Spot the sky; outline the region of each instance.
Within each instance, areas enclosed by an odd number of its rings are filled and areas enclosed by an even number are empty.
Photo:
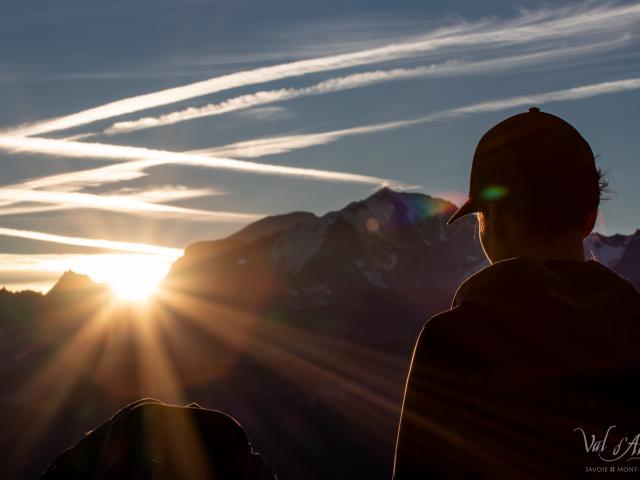
[[[570,122],[588,139],[610,183],[610,195],[602,208],[597,230],[606,234],[634,232],[640,225],[636,207],[640,204],[640,135],[640,2],[471,1],[363,0],[313,2],[298,0],[109,0],[0,0],[0,284],[14,290],[28,288],[45,291],[69,268],[104,282],[126,270],[143,272],[157,279],[193,241],[221,238],[266,215],[302,210],[322,214],[367,196],[384,185],[461,202],[466,194],[471,160],[477,140],[496,122],[535,105]]]

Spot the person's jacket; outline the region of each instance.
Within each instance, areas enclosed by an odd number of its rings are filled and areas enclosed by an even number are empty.
[[[526,258],[514,258],[491,265],[466,280],[456,293],[451,309],[430,319],[423,328],[416,345],[407,382],[396,447],[394,474],[395,480],[441,478],[575,478],[607,468],[628,467],[640,476],[640,451],[640,436],[635,456],[631,443],[640,430],[640,294],[630,283],[598,262],[540,262]]]

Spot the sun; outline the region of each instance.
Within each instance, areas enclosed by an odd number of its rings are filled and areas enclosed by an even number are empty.
[[[140,302],[146,300],[154,294],[161,279],[143,272],[129,275],[118,276],[109,280],[108,283],[113,292],[118,299],[133,302]]]
[[[155,292],[159,284],[166,275],[174,258],[151,254],[96,254],[92,255],[84,255],[76,259],[72,268],[75,272],[87,274],[95,281],[99,283],[106,283],[118,300],[128,302],[142,302],[150,298]]]
[[[111,264],[102,266],[102,276],[104,280],[110,287],[118,299],[131,302],[141,302],[152,296],[168,271],[169,267],[167,263],[153,255],[137,255],[122,255],[116,259],[112,258]]]

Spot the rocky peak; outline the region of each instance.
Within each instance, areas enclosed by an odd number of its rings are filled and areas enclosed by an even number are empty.
[[[49,297],[59,295],[96,292],[103,289],[103,285],[95,283],[89,276],[76,273],[67,269],[52,288],[45,294]]]

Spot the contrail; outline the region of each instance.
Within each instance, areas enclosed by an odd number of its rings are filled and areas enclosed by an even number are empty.
[[[65,186],[65,190],[75,190],[85,188],[91,186],[97,186],[117,182],[132,180],[146,176],[144,169],[164,164],[164,161],[158,161],[156,158],[151,160],[134,160],[107,166],[51,175],[32,179],[10,185],[11,188],[20,188],[31,189],[48,188],[60,186]]]
[[[57,186],[63,185],[64,202],[60,198],[60,192],[38,191],[32,194],[33,188],[28,181],[23,183],[0,187],[0,216],[45,212],[75,208],[96,208],[95,199],[90,196],[88,202],[84,196],[75,196],[71,202],[68,193],[79,187],[78,183],[64,184],[52,182]],[[192,189],[177,185],[145,190],[135,191],[127,190],[106,195],[107,202],[103,204],[104,200],[97,199],[101,204],[100,209],[111,210],[109,198],[116,198],[125,203],[130,199],[146,202],[157,203],[195,198],[205,196],[223,194],[212,189]],[[36,203],[41,202],[60,202],[54,205],[20,206],[11,208],[10,205],[23,202]],[[119,206],[113,211],[138,211],[132,204],[129,209]]]
[[[212,148],[193,151],[192,154],[219,156],[234,156],[248,158],[256,158],[269,155],[274,155],[319,145],[329,144],[346,137],[368,134],[401,128],[422,123],[426,120],[422,116],[421,118],[380,123],[318,133],[304,134],[270,137],[239,142]]]
[[[623,80],[606,82],[549,92],[527,95],[476,103],[470,105],[439,111],[417,118],[361,126],[327,132],[271,137],[240,142],[183,154],[143,149],[134,156],[127,149],[127,155],[118,157],[121,161],[131,158],[150,157],[145,159],[76,172],[60,174],[29,180],[19,185],[25,188],[46,188],[63,185],[90,185],[117,181],[121,178],[136,178],[144,175],[143,170],[154,166],[173,163],[215,168],[228,168],[219,166],[219,161],[243,162],[218,157],[234,156],[254,158],[282,153],[331,143],[346,137],[369,134],[476,114],[538,104],[576,100],[606,94],[616,93],[640,88],[640,78],[632,78]],[[299,169],[248,162],[250,166],[257,165],[267,167],[293,169],[292,175],[298,175],[297,170],[302,170],[303,175],[313,175],[313,172],[322,172],[333,180],[333,172]],[[386,182],[391,185],[403,186],[397,182],[365,176],[363,183],[382,184]],[[64,148],[56,147],[55,151],[47,151],[44,147],[35,152],[64,155]],[[27,142],[33,142],[39,139],[20,139]],[[168,159],[165,154],[177,155]],[[54,140],[60,143],[65,146],[65,141]],[[0,148],[4,147],[0,137]],[[117,147],[128,149],[133,147]],[[355,174],[339,174],[349,176]]]
[[[170,104],[238,87],[320,72],[340,69],[404,58],[435,51],[447,47],[526,44],[535,41],[568,38],[578,35],[594,35],[619,31],[636,23],[640,14],[640,4],[626,6],[545,10],[529,13],[495,26],[488,26],[484,23],[468,24],[435,31],[415,41],[391,44],[385,46],[348,53],[298,61],[234,73],[182,86],[119,100],[72,114],[20,126],[3,132],[8,135],[31,136],[74,127],[138,111]]]
[[[86,193],[6,188],[0,188],[0,199],[15,202],[27,202],[46,203],[69,207],[95,209],[117,212],[124,212],[140,214],[153,214],[158,215],[185,216],[189,218],[203,218],[231,222],[244,222],[253,221],[265,216],[265,214],[210,211],[152,203],[130,195],[98,195]],[[191,198],[213,194],[210,190],[203,189],[177,192],[167,197],[162,195],[157,191],[149,193],[148,198],[152,200],[165,200]],[[26,207],[28,211],[33,211],[35,207]]]
[[[521,106],[583,99],[600,95],[623,92],[640,88],[640,77],[616,81],[605,82],[562,90],[525,96],[512,97],[506,99],[483,102],[446,111],[440,112],[441,117],[453,117],[471,114],[502,110]]]
[[[549,50],[522,55],[505,57],[472,62],[452,60],[426,66],[410,68],[400,68],[359,73],[328,79],[311,86],[300,88],[286,88],[262,91],[232,98],[217,104],[210,104],[200,107],[192,107],[154,117],[145,117],[129,121],[116,122],[101,133],[108,135],[126,133],[151,128],[175,124],[181,122],[211,116],[297,98],[324,94],[369,86],[386,82],[405,79],[435,77],[482,73],[503,69],[511,70],[518,67],[538,65],[579,55],[590,54],[595,52],[620,46],[630,39],[630,35],[624,35],[618,39],[574,47]],[[80,138],[87,138],[92,134],[83,134]]]
[[[61,244],[121,251],[152,254],[158,255],[169,256],[176,258],[183,255],[184,251],[181,249],[172,248],[140,243],[125,242],[101,239],[95,239],[80,237],[75,237],[58,235],[35,231],[13,229],[0,227],[0,235],[54,243]]]
[[[193,153],[205,155],[216,155],[253,158],[284,153],[313,146],[328,144],[346,137],[374,133],[412,126],[436,121],[468,116],[469,115],[504,110],[517,107],[556,102],[577,100],[602,95],[640,89],[640,78],[632,78],[623,80],[600,83],[544,93],[527,95],[476,103],[466,106],[438,111],[418,118],[362,126],[326,132],[273,137],[245,141],[207,149],[198,150]]]
[[[288,176],[320,180],[377,185],[387,184],[393,186],[404,187],[402,183],[387,179],[351,173],[268,164],[225,158],[214,157],[146,148],[95,143],[73,142],[63,140],[9,136],[0,136],[0,149],[16,153],[32,153],[89,159],[100,159],[116,161],[135,160],[147,160],[146,167],[165,164],[175,164],[237,171],[260,174]]]
[[[27,206],[10,207],[6,207],[0,208],[0,217],[4,217],[14,215],[22,215],[36,213],[65,210],[71,208],[69,205],[61,205],[44,205],[27,207]],[[13,202],[9,203],[13,205]]]
[[[70,192],[80,190],[87,187],[96,186],[139,178],[147,175],[142,169],[154,165],[156,162],[142,161],[132,161],[103,167],[46,176],[7,185],[0,187],[0,192],[4,189],[32,190],[41,189],[50,189],[54,187],[61,187],[64,192]],[[200,196],[221,194],[225,193],[210,189],[202,190],[186,188],[179,186],[172,186],[159,189],[151,189],[137,192],[133,195],[128,192],[125,196],[149,202],[156,203],[194,198]],[[18,202],[7,200],[0,200],[0,216],[24,214],[73,208],[73,204],[64,203],[55,205],[28,207],[24,206],[9,208],[7,207]]]

